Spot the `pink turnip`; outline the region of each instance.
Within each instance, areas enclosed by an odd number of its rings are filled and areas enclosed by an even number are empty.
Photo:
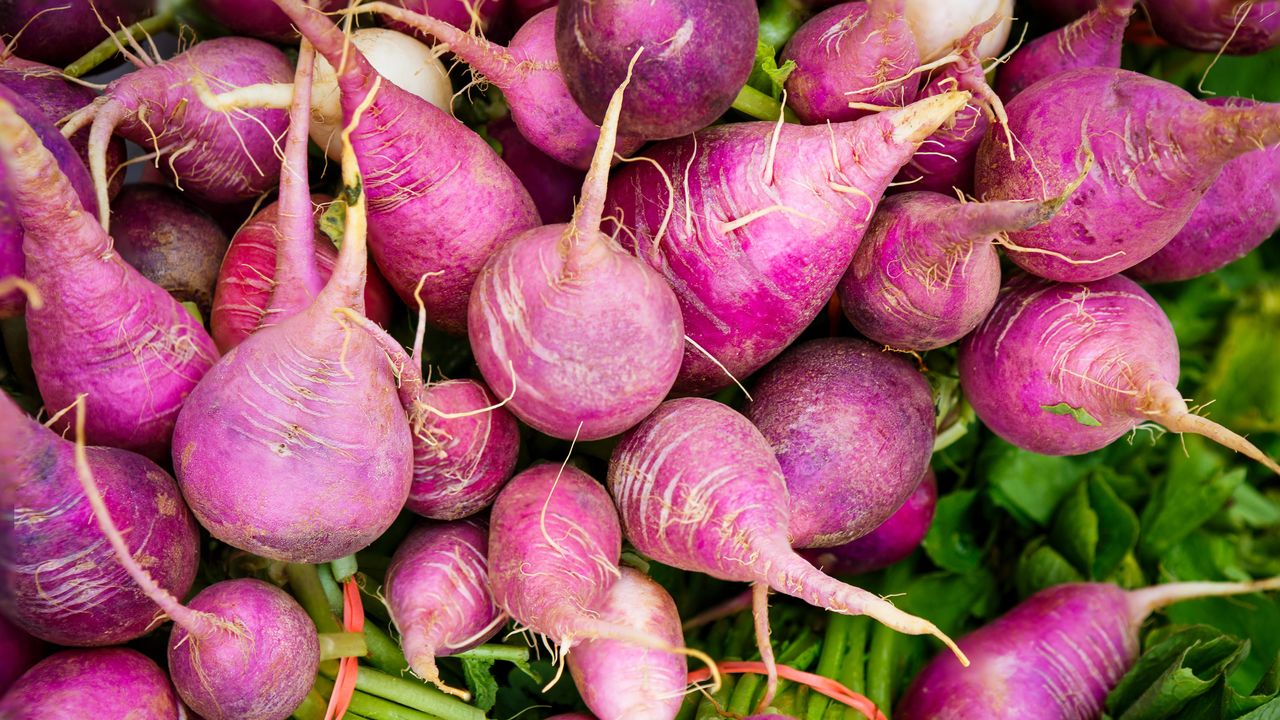
[[[44,63],[59,65],[70,63],[89,51],[111,32],[140,20],[151,12],[152,4],[146,0],[71,0],[52,4],[43,0],[7,0],[0,15],[0,34],[9,39],[9,50],[23,57]]]
[[[800,554],[828,574],[838,575],[867,573],[887,567],[904,559],[919,546],[927,533],[934,517],[937,499],[937,485],[933,472],[929,471],[903,505],[871,532],[845,544],[829,548],[802,550]]]
[[[501,144],[503,161],[509,166],[529,192],[537,208],[542,224],[568,223],[572,217],[576,197],[583,184],[586,173],[562,164],[544,153],[526,139],[508,116],[490,123],[487,127],[489,137]]]
[[[270,0],[199,0],[198,5],[211,17],[224,26],[234,34],[282,43],[293,43],[298,39],[298,33],[286,15]],[[341,0],[323,0],[320,8],[327,12],[337,11],[347,5]]]
[[[28,634],[8,620],[4,615],[0,615],[0,698],[4,695],[17,679],[40,660],[45,653],[45,646],[43,642]]]
[[[1193,50],[1212,53],[1223,52],[1236,55],[1252,55],[1277,46],[1280,42],[1280,3],[1275,0],[1143,0],[1157,35],[1173,44]]]
[[[165,672],[153,661],[135,650],[123,648],[102,648],[98,649],[66,650],[53,654],[36,665],[19,679],[0,700],[0,716],[8,720],[49,720],[53,718],[128,718],[132,720],[173,720],[179,717],[179,704]]]
[[[1002,99],[1009,101],[1024,89],[1044,78],[1073,69],[1093,67],[1120,67],[1124,33],[1134,9],[1134,0],[1099,0],[1096,7],[1068,25],[1036,39],[1019,48],[997,72],[997,92]]]

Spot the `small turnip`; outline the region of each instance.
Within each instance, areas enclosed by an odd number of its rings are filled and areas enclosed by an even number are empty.
[[[1096,7],[1068,25],[1029,42],[1017,50],[997,71],[997,92],[1003,100],[1009,101],[1024,89],[1044,78],[1073,69],[1093,67],[1120,68],[1123,37],[1135,4],[1134,0],[1100,0]]]
[[[803,550],[799,554],[830,575],[853,575],[875,571],[894,564],[906,558],[921,544],[931,525],[935,513],[937,498],[937,485],[933,472],[929,471],[908,499],[890,517],[869,533],[842,545],[828,548]]]
[[[19,679],[0,700],[0,716],[8,720],[49,720],[53,718],[128,718],[132,720],[173,720],[179,717],[179,704],[165,672],[153,661],[135,650],[124,648],[66,650],[53,654],[37,664]]]

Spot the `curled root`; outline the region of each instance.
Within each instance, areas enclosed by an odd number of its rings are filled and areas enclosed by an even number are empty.
[[[20,291],[26,296],[28,307],[38,310],[43,308],[44,304],[42,295],[34,284],[22,278],[14,276],[0,278],[0,295],[4,295],[16,290]]]

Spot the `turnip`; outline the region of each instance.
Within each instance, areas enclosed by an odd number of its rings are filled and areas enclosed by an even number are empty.
[[[270,0],[199,0],[198,5],[212,18],[237,35],[284,43],[291,43],[297,41],[298,33],[286,15]],[[347,4],[341,0],[324,0],[320,4],[322,9],[328,12],[339,10]]]
[[[904,559],[920,545],[928,531],[934,516],[937,499],[937,488],[935,476],[930,470],[903,505],[871,532],[845,544],[829,548],[802,550],[800,554],[825,572],[832,575],[861,574],[887,567]]]
[[[894,349],[924,351],[946,346],[968,334],[986,317],[996,299],[1000,284],[1000,267],[995,245],[1001,242],[1004,234],[1046,222],[1069,199],[1069,195],[1044,202],[1028,201],[961,202],[954,197],[931,192],[910,192],[888,197],[881,203],[853,260],[837,288],[845,316],[867,338]]]
[[[1251,55],[1280,45],[1280,3],[1273,0],[1144,0],[1154,29],[1159,36],[1175,45],[1204,52]]]
[[[615,640],[585,640],[568,654],[567,663],[584,702],[600,720],[673,720],[679,712],[685,691],[687,671],[684,659],[677,655],[639,647]],[[620,574],[597,609],[602,620],[620,624],[651,635],[660,642],[676,647],[685,644],[675,602],[663,587],[638,570],[622,566]]]
[[[921,59],[926,62],[932,61],[947,53],[950,48],[973,27],[981,23],[995,13],[999,13],[1001,20],[995,28],[987,32],[978,47],[977,55],[984,59],[998,55],[1004,47],[1012,26],[1014,0],[950,0],[944,4],[933,0],[906,0],[905,7],[907,21],[915,35]]]
[[[969,93],[959,92],[935,96],[902,108],[831,126],[759,123],[720,125],[684,138],[657,144],[643,154],[653,162],[636,162],[620,170],[610,182],[606,215],[622,220],[618,241],[665,276],[680,301],[688,342],[676,389],[688,393],[706,392],[725,386],[763,366],[790,344],[825,306],[849,264],[886,186],[923,140],[967,102]]]
[[[1057,24],[1066,24],[1081,17],[1097,7],[1099,0],[1031,0],[1030,5],[1038,12]]]
[[[4,695],[17,679],[40,660],[45,652],[44,643],[28,634],[8,620],[4,615],[0,615],[0,698]]]
[[[413,305],[417,286],[424,275],[432,276],[423,297],[431,323],[457,333],[465,329],[468,296],[482,264],[502,242],[537,224],[537,211],[520,182],[482,138],[445,112],[385,81],[376,95],[369,92],[380,77],[364,57],[326,17],[298,0],[275,0],[314,45],[318,54],[343,71],[338,78],[345,121],[360,120],[351,137],[360,163],[369,205],[370,249],[380,269],[404,302]],[[354,112],[370,96],[372,104],[362,118]]]
[[[502,90],[511,112],[511,117],[524,137],[540,150],[561,163],[582,169],[589,167],[600,133],[598,126],[584,114],[571,96],[557,61],[555,41],[556,10],[548,9],[525,23],[512,39],[509,48],[504,48],[459,29],[445,20],[414,13],[385,2],[371,2],[361,6],[360,10],[378,12],[403,24],[429,34],[447,45],[450,51]],[[617,152],[624,156],[629,155],[643,143],[643,138],[636,136],[619,138]]]
[[[395,5],[403,8],[407,11],[436,18],[464,31],[472,29],[485,30],[500,16],[509,4],[509,0],[395,0]],[[389,26],[404,32],[411,32],[417,28],[411,24],[392,22]]]
[[[117,221],[113,247],[122,258],[150,280],[166,290],[178,300],[195,304],[206,317],[211,306],[220,263],[228,247],[228,239],[214,220],[205,213],[185,200],[177,191],[162,185],[129,185],[113,202],[113,213]]]
[[[14,515],[2,528],[6,556],[0,570],[4,612],[27,633],[56,644],[79,646],[119,644],[140,637],[153,627],[157,612],[141,588],[133,583],[93,525],[92,511],[77,480],[73,444],[25,415],[7,396],[0,393],[0,426],[6,428],[0,441],[0,495]],[[148,567],[158,586],[180,597],[192,587],[198,563],[198,531],[173,479],[153,462],[128,451],[103,447],[89,447],[85,457],[105,491],[108,505],[129,538],[128,553]]]
[[[304,563],[324,562],[347,556],[367,545],[389,527],[407,499],[412,473],[412,449],[407,419],[397,397],[394,378],[376,341],[347,321],[345,313],[361,314],[367,257],[364,232],[366,193],[347,136],[367,106],[376,108],[375,96],[388,90],[377,79],[344,135],[343,180],[346,205],[344,241],[332,276],[312,302],[277,323],[252,334],[226,355],[192,392],[175,425],[173,459],[178,481],[197,519],[215,537],[235,547],[273,559]],[[293,116],[295,122],[286,150],[292,160],[282,174],[282,195],[302,210],[281,215],[292,222],[283,232],[277,270],[276,304],[282,287],[299,294],[306,291],[282,277],[315,257],[304,239],[312,233],[303,180],[307,175],[305,164],[294,161],[298,146],[306,143],[302,130],[310,103],[303,88],[309,69],[304,61]]]
[[[502,160],[509,166],[529,192],[536,206],[543,224],[568,223],[572,217],[576,197],[583,184],[585,173],[560,163],[544,153],[525,138],[509,116],[489,123],[487,127],[489,137],[502,145]]]
[[[9,180],[9,190],[26,233],[24,243],[26,275],[47,300],[42,310],[28,308],[26,315],[32,366],[46,408],[53,412],[70,405],[81,392],[88,395],[90,442],[133,450],[154,458],[166,456],[180,404],[216,359],[215,347],[205,330],[173,297],[138,273],[111,250],[111,239],[87,212],[53,156],[7,102],[0,102],[0,156]]]
[[[0,13],[0,35],[9,38],[9,50],[24,58],[54,65],[65,65],[86,53],[113,31],[136,22],[150,13],[154,5],[147,0],[69,0],[53,3],[42,0],[10,0],[4,4],[4,11]]]
[[[972,660],[972,667],[962,668],[948,655],[939,655],[916,676],[893,714],[896,720],[932,720],[943,718],[958,720],[1047,720],[1101,717],[1106,696],[1138,659],[1139,628],[1151,612],[1185,599],[1248,593],[1279,588],[1280,583],[1276,579],[1243,583],[1190,582],[1165,584],[1127,592],[1111,584],[1083,583],[1054,586],[1036,593],[996,620],[961,639],[959,643]]]
[[[981,420],[997,434],[1018,447],[1047,455],[1074,455],[1100,449],[1146,422],[1156,422],[1171,431],[1199,433],[1280,473],[1280,466],[1242,437],[1204,417],[1192,413],[1175,387],[1179,373],[1179,350],[1171,324],[1155,300],[1130,279],[1118,275],[1089,283],[1058,283],[1023,274],[1007,281],[991,314],[960,345],[958,363],[963,392]]]
[[[244,38],[218,38],[196,44],[189,50],[161,63],[137,57],[140,68],[111,82],[97,100],[68,118],[62,133],[69,136],[90,123],[90,167],[97,190],[101,225],[108,228],[106,149],[114,132],[160,155],[181,188],[208,200],[225,203],[253,197],[275,186],[281,166],[275,139],[285,132],[286,114],[278,110],[238,110],[226,113],[213,112],[200,103],[191,81],[196,77],[220,90],[253,84],[286,81],[290,75],[289,62],[280,50],[261,41]]]
[[[627,0],[560,0],[555,23],[556,50],[561,69],[573,97],[591,120],[602,122],[613,91],[623,80],[634,55],[641,46],[651,49],[636,65],[633,89],[623,104],[620,133],[654,139],[675,138],[705,127],[728,110],[750,74],[757,46],[759,14],[754,0],[653,0],[638,3]]]
[[[53,124],[58,118],[48,118],[39,107],[26,99],[24,90],[13,89],[0,77],[0,99],[11,104],[17,114],[28,124],[51,155],[50,162],[55,162],[85,207],[96,209],[96,199],[87,170],[77,157],[74,149],[59,133]],[[0,163],[0,277],[23,277],[25,264],[23,249],[24,232],[13,194],[7,186],[13,181],[9,172]],[[20,316],[26,307],[25,297],[20,291],[0,292],[0,318]]]
[[[935,635],[950,647],[955,645],[932,623],[899,610],[886,600],[827,576],[798,555],[789,545],[788,530],[790,519],[786,481],[767,439],[746,418],[720,403],[700,398],[684,398],[668,401],[624,437],[609,460],[608,485],[618,508],[628,540],[643,554],[661,563],[726,580],[754,583],[757,639],[766,666],[772,666],[765,605],[769,587],[834,612],[854,615],[865,614],[903,633]],[[536,512],[536,500],[528,514]]]
[[[460,653],[481,644],[498,632],[504,617],[495,605],[488,583],[488,529],[482,523],[463,521],[443,524],[425,524],[415,528],[396,550],[387,572],[384,590],[392,620],[399,633],[401,645],[414,673],[448,693],[467,697],[468,693],[446,686],[440,679],[435,657]]]
[[[1015,159],[1011,159],[1009,142],[999,133],[989,133],[979,150],[975,176],[976,193],[985,201],[1056,196],[1079,175],[1091,155],[1097,162],[1063,210],[1046,223],[1008,235],[1007,256],[1026,270],[1053,280],[1083,282],[1103,278],[1124,270],[1153,255],[1179,231],[1223,166],[1235,157],[1280,139],[1280,106],[1266,105],[1244,108],[1206,106],[1176,86],[1132,72],[1109,68],[1084,68],[1054,75],[1022,91],[1008,105],[1009,127],[1017,141]],[[1061,117],[1064,108],[1079,109],[1080,121],[1046,122],[1047,117]]]
[[[1093,67],[1120,68],[1124,33],[1134,9],[1134,0],[1099,0],[1097,7],[1068,25],[1032,41],[1019,48],[997,72],[997,93],[1007,102],[1027,87],[1044,78],[1073,69]]]
[[[655,409],[673,386],[683,350],[683,327],[677,298],[658,273],[624,251],[600,229],[610,163],[628,77],[616,90],[600,134],[600,140],[574,217],[568,225],[548,225],[516,236],[490,257],[477,280],[469,307],[470,342],[476,362],[490,387],[500,396],[510,397],[507,407],[525,423],[555,438],[592,440],[612,436],[634,425]]]
[[[522,24],[534,16],[546,9],[557,6],[557,0],[509,0],[509,4],[517,21]]]
[[[1280,148],[1274,145],[1238,156],[1228,162],[1196,207],[1188,221],[1172,240],[1152,256],[1126,271],[1129,276],[1145,283],[1185,280],[1212,272],[1248,254],[1280,228]],[[1248,98],[1208,98],[1207,103],[1218,106],[1247,107],[1258,104]]]
[[[905,0],[870,0],[866,2],[846,2],[825,10],[802,24],[781,53],[781,62],[795,61],[796,67],[787,78],[788,104],[804,122],[811,124],[852,120],[867,114],[867,106],[901,107],[915,100],[919,89],[919,80],[911,73],[921,61],[915,39],[904,16]]]
[[[49,720],[53,718],[89,718],[143,720],[173,720],[179,717],[179,703],[164,671],[153,661],[135,650],[123,648],[103,648],[99,649],[65,650],[49,656],[25,673],[0,700],[0,716],[8,720]]]
[[[785,527],[791,547],[832,547],[865,535],[885,521],[910,496],[927,471],[935,438],[935,413],[930,385],[907,356],[886,352],[866,341],[844,338],[828,338],[806,342],[787,351],[757,377],[745,414],[772,448],[786,482],[789,501],[789,522]]]

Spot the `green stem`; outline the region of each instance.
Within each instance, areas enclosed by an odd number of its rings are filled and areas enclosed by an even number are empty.
[[[332,561],[330,565],[334,578],[337,582],[342,583],[352,578],[358,570],[358,565],[355,555],[351,555]]]
[[[329,633],[343,632],[343,628],[335,618],[320,582],[316,567],[312,565],[290,563],[286,567],[286,574],[289,579],[290,589],[317,627],[318,632]]]
[[[734,109],[758,120],[767,121],[776,121],[783,110],[781,103],[768,95],[750,86],[743,86],[732,105]]]
[[[760,38],[774,48],[782,48],[795,32],[809,14],[806,8],[794,0],[765,0],[760,10]]]
[[[871,628],[871,619],[866,616],[849,617],[849,626],[846,637],[845,650],[836,679],[855,693],[865,693],[866,685],[866,665],[867,641]],[[847,718],[857,718],[860,714],[850,708],[842,708],[836,717]]]
[[[77,78],[89,73],[116,54],[120,45],[127,45],[129,38],[138,39],[166,30],[173,24],[175,13],[172,8],[167,8],[150,17],[135,23],[106,38],[87,53],[64,68],[63,72],[70,77]]]
[[[500,644],[487,644],[478,646],[472,649],[454,656],[460,658],[503,660],[512,663],[527,661],[529,656],[529,647]]]
[[[340,584],[335,580],[328,564],[315,565],[318,578],[326,596],[331,612],[336,615],[341,615],[343,611],[343,592]]]
[[[484,720],[484,712],[479,709],[417,681],[399,678],[367,667],[361,667],[357,675],[356,688],[367,693],[438,717],[444,720]],[[335,674],[331,666],[321,665],[320,672],[324,675]]]
[[[853,616],[828,613],[828,624],[823,641],[821,654],[819,658],[816,674],[835,679],[843,658],[846,643]],[[819,693],[812,693],[809,698],[805,715],[806,720],[823,720],[830,700]]]
[[[320,646],[320,661],[349,657],[364,657],[368,655],[368,648],[363,634],[342,632],[343,633],[322,633],[318,635]]]
[[[408,670],[409,666],[399,645],[384,631],[376,624],[372,622],[366,622],[364,633],[366,644],[369,650],[368,657],[368,662],[380,670],[393,675],[400,675]]]
[[[299,707],[293,711],[291,717],[295,720],[323,720],[326,713],[327,705],[325,698],[320,695],[313,686],[313,689],[308,693]]]
[[[901,670],[899,652],[901,634],[885,625],[877,624],[872,632],[868,661],[866,696],[887,716],[891,716],[891,705],[894,695],[894,682]],[[905,586],[910,576],[912,562],[908,560],[893,565],[886,571],[883,584],[883,592],[888,593],[898,592]]]
[[[387,700],[360,692],[354,692],[352,697],[348,712],[345,717],[351,718],[353,712],[369,720],[448,720],[402,706]],[[317,677],[316,685],[326,696],[332,694],[334,687],[334,683],[326,677]],[[361,668],[360,675],[364,674],[366,670]]]

